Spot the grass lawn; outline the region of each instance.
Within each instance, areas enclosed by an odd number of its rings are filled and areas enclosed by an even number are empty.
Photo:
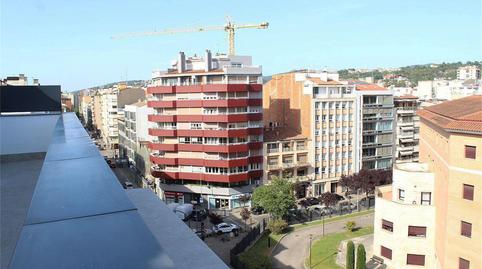
[[[336,216],[329,218],[330,217],[324,219],[325,224],[345,219],[355,217],[366,215],[373,213],[375,211],[372,209],[364,211],[358,212],[357,212],[350,214],[340,216]],[[299,224],[292,225],[289,227],[291,227],[295,230],[301,229],[313,226],[322,224],[323,220],[314,220],[316,221],[307,222]]]
[[[373,233],[373,227],[366,227],[358,230],[354,232],[344,232],[336,234],[329,235],[324,237],[313,243],[312,248],[312,269],[325,269],[342,268],[335,263],[338,247],[341,241],[348,239]],[[304,264],[309,264],[308,258]]]
[[[271,268],[271,263],[270,254],[274,246],[276,245],[283,235],[283,234],[276,235],[274,234],[266,234],[258,240],[253,246],[238,256],[240,259],[248,265],[250,269]],[[268,238],[270,238],[270,246],[268,249]]]
[[[271,268],[271,259],[270,255],[273,248],[284,235],[284,234],[278,235],[271,234],[262,236],[251,248],[246,250],[246,251],[239,255],[239,258],[248,265],[250,269],[267,268]],[[347,215],[334,217],[325,219],[325,224],[328,223],[341,220],[348,218],[365,215],[373,213],[373,210],[368,210]],[[288,232],[313,226],[322,224],[322,220],[315,220],[317,221],[308,222],[301,224],[292,225],[288,227]],[[270,246],[268,249],[268,236],[270,239]],[[354,234],[365,229],[362,229],[352,234]],[[331,268],[329,267],[319,267],[322,268]],[[336,249],[338,245],[334,248]]]

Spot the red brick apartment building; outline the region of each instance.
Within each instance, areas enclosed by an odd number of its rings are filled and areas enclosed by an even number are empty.
[[[213,55],[208,50],[203,57],[186,57],[182,51],[167,71],[154,71],[152,83],[148,88],[148,105],[156,111],[148,117],[152,125],[148,132],[152,139],[149,145],[151,152],[152,174],[156,179],[156,184],[161,198],[168,202],[188,203],[195,202],[200,203],[208,208],[227,209],[235,208],[241,205],[239,197],[251,193],[253,188],[258,184],[263,174],[262,167],[263,126],[262,117],[262,67],[252,65],[251,56],[239,56]]]

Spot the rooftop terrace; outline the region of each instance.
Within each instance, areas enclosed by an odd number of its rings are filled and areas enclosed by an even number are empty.
[[[60,114],[12,115],[0,117],[2,129],[1,166],[1,268],[194,268],[229,268],[210,249],[148,189],[124,190],[75,115],[71,113]],[[20,151],[15,152],[16,147],[7,145],[17,140],[15,136],[25,131],[25,125],[36,121],[38,128],[27,133],[30,137],[30,141],[21,141],[24,145]],[[29,153],[28,145],[32,146]],[[55,123],[51,124],[53,118]]]

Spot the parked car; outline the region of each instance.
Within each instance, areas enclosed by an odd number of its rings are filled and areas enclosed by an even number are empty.
[[[320,204],[320,202],[317,198],[313,197],[307,197],[306,200],[309,206],[316,205]]]
[[[326,206],[316,205],[312,207],[311,208],[311,209],[317,212],[321,215],[328,215],[333,213],[333,209],[329,207]]]
[[[264,214],[265,212],[264,208],[263,208],[259,206],[255,206],[251,207],[251,210],[252,214],[257,215]]]
[[[194,221],[202,221],[207,218],[208,214],[207,210],[205,209],[194,209],[191,214],[191,219]]]
[[[127,189],[134,189],[134,187],[132,183],[128,181],[124,182],[124,188]]]
[[[110,163],[108,164],[110,168],[116,168],[116,165],[114,163]]]
[[[237,233],[239,229],[239,228],[237,225],[229,223],[219,223],[221,224],[214,225],[213,228],[213,232],[218,234],[227,233],[234,232],[232,233]]]
[[[356,205],[355,205],[352,203],[348,201],[343,201],[339,203],[340,210],[352,210],[356,209]]]

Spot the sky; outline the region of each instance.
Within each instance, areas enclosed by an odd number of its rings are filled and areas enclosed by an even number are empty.
[[[191,33],[113,40],[112,35],[135,32],[217,25],[223,25],[228,15],[236,24],[270,22],[267,30],[244,29],[236,31],[236,54],[241,55],[251,55],[255,65],[262,65],[264,76],[301,68],[324,69],[395,67],[417,64],[482,60],[481,0],[351,0],[285,1],[221,0],[217,1],[201,0],[186,1],[180,0],[88,0],[76,1],[54,0],[1,0],[0,21],[0,78],[21,73],[40,79],[40,84],[61,84],[63,91],[73,91],[117,81],[137,79],[150,79],[152,70],[166,69],[179,51],[185,51],[189,55],[196,53],[201,56],[206,49],[216,52],[226,52],[228,45],[227,34],[223,31]]]

